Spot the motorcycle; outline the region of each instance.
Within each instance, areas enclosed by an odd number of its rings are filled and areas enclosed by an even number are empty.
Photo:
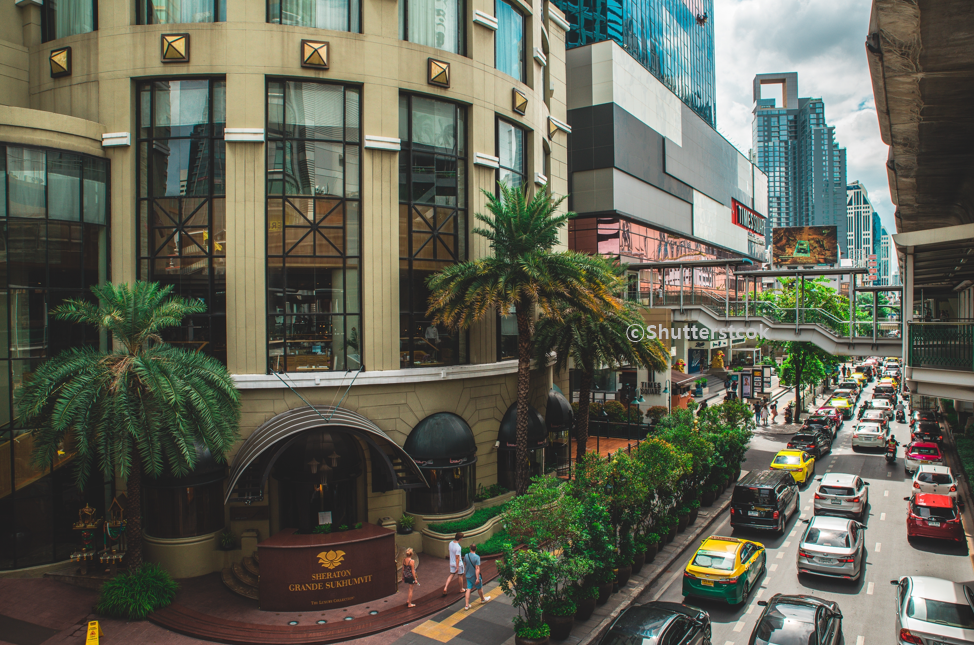
[[[905,411],[901,409],[895,411],[895,420],[898,422],[905,422]]]
[[[887,463],[891,464],[895,463],[898,445],[900,445],[897,443],[887,446],[885,456]]]

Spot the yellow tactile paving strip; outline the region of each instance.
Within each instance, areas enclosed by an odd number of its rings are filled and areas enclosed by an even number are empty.
[[[461,609],[439,622],[428,620],[414,628],[412,632],[446,644],[464,631],[453,626],[477,611],[484,606],[475,592],[471,592],[471,605],[469,610]],[[500,585],[497,584],[484,589],[484,596],[491,596],[493,600],[500,591]]]

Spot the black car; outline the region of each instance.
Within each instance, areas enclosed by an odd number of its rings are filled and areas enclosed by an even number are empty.
[[[827,434],[831,442],[835,437],[837,433],[837,427],[832,419],[827,417],[817,417],[806,419],[798,433],[813,432],[823,432]]]
[[[831,451],[831,444],[830,437],[823,432],[801,432],[795,435],[788,441],[787,448],[806,451],[818,458]]]
[[[844,641],[842,630],[842,615],[837,603],[807,595],[790,595],[776,594],[767,601],[760,600],[757,604],[765,607],[750,637],[749,645],[796,644],[841,645]]]
[[[911,430],[911,442],[924,442],[943,443],[943,434],[939,423],[920,420]]]
[[[895,389],[891,386],[885,385],[877,385],[874,389],[873,394],[873,398],[882,398],[890,401],[894,406],[898,400],[898,399]]]
[[[742,527],[774,530],[784,533],[788,518],[799,512],[799,493],[798,486],[793,476],[788,471],[772,470],[751,471],[736,484],[732,495],[730,524],[732,528]]]
[[[668,602],[652,602],[641,605],[634,605],[624,610],[612,624],[607,633],[599,640],[599,645],[630,645],[635,642],[644,645],[711,645],[711,622],[708,612],[686,605]]]
[[[934,410],[919,410],[912,413],[910,420],[910,426],[912,427],[919,421],[938,422],[938,413]]]

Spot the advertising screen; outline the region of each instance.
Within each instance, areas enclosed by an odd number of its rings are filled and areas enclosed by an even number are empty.
[[[790,266],[799,265],[829,265],[838,263],[838,249],[837,226],[816,226],[814,227],[789,227],[773,228],[772,236],[773,264],[778,265]]]

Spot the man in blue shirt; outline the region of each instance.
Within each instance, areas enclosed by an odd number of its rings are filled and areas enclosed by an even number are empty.
[[[480,597],[482,604],[491,601],[491,596],[484,596],[482,588],[481,561],[480,557],[476,553],[477,544],[471,544],[470,550],[464,558],[464,567],[466,574],[465,610],[470,610],[470,592],[475,589]]]

